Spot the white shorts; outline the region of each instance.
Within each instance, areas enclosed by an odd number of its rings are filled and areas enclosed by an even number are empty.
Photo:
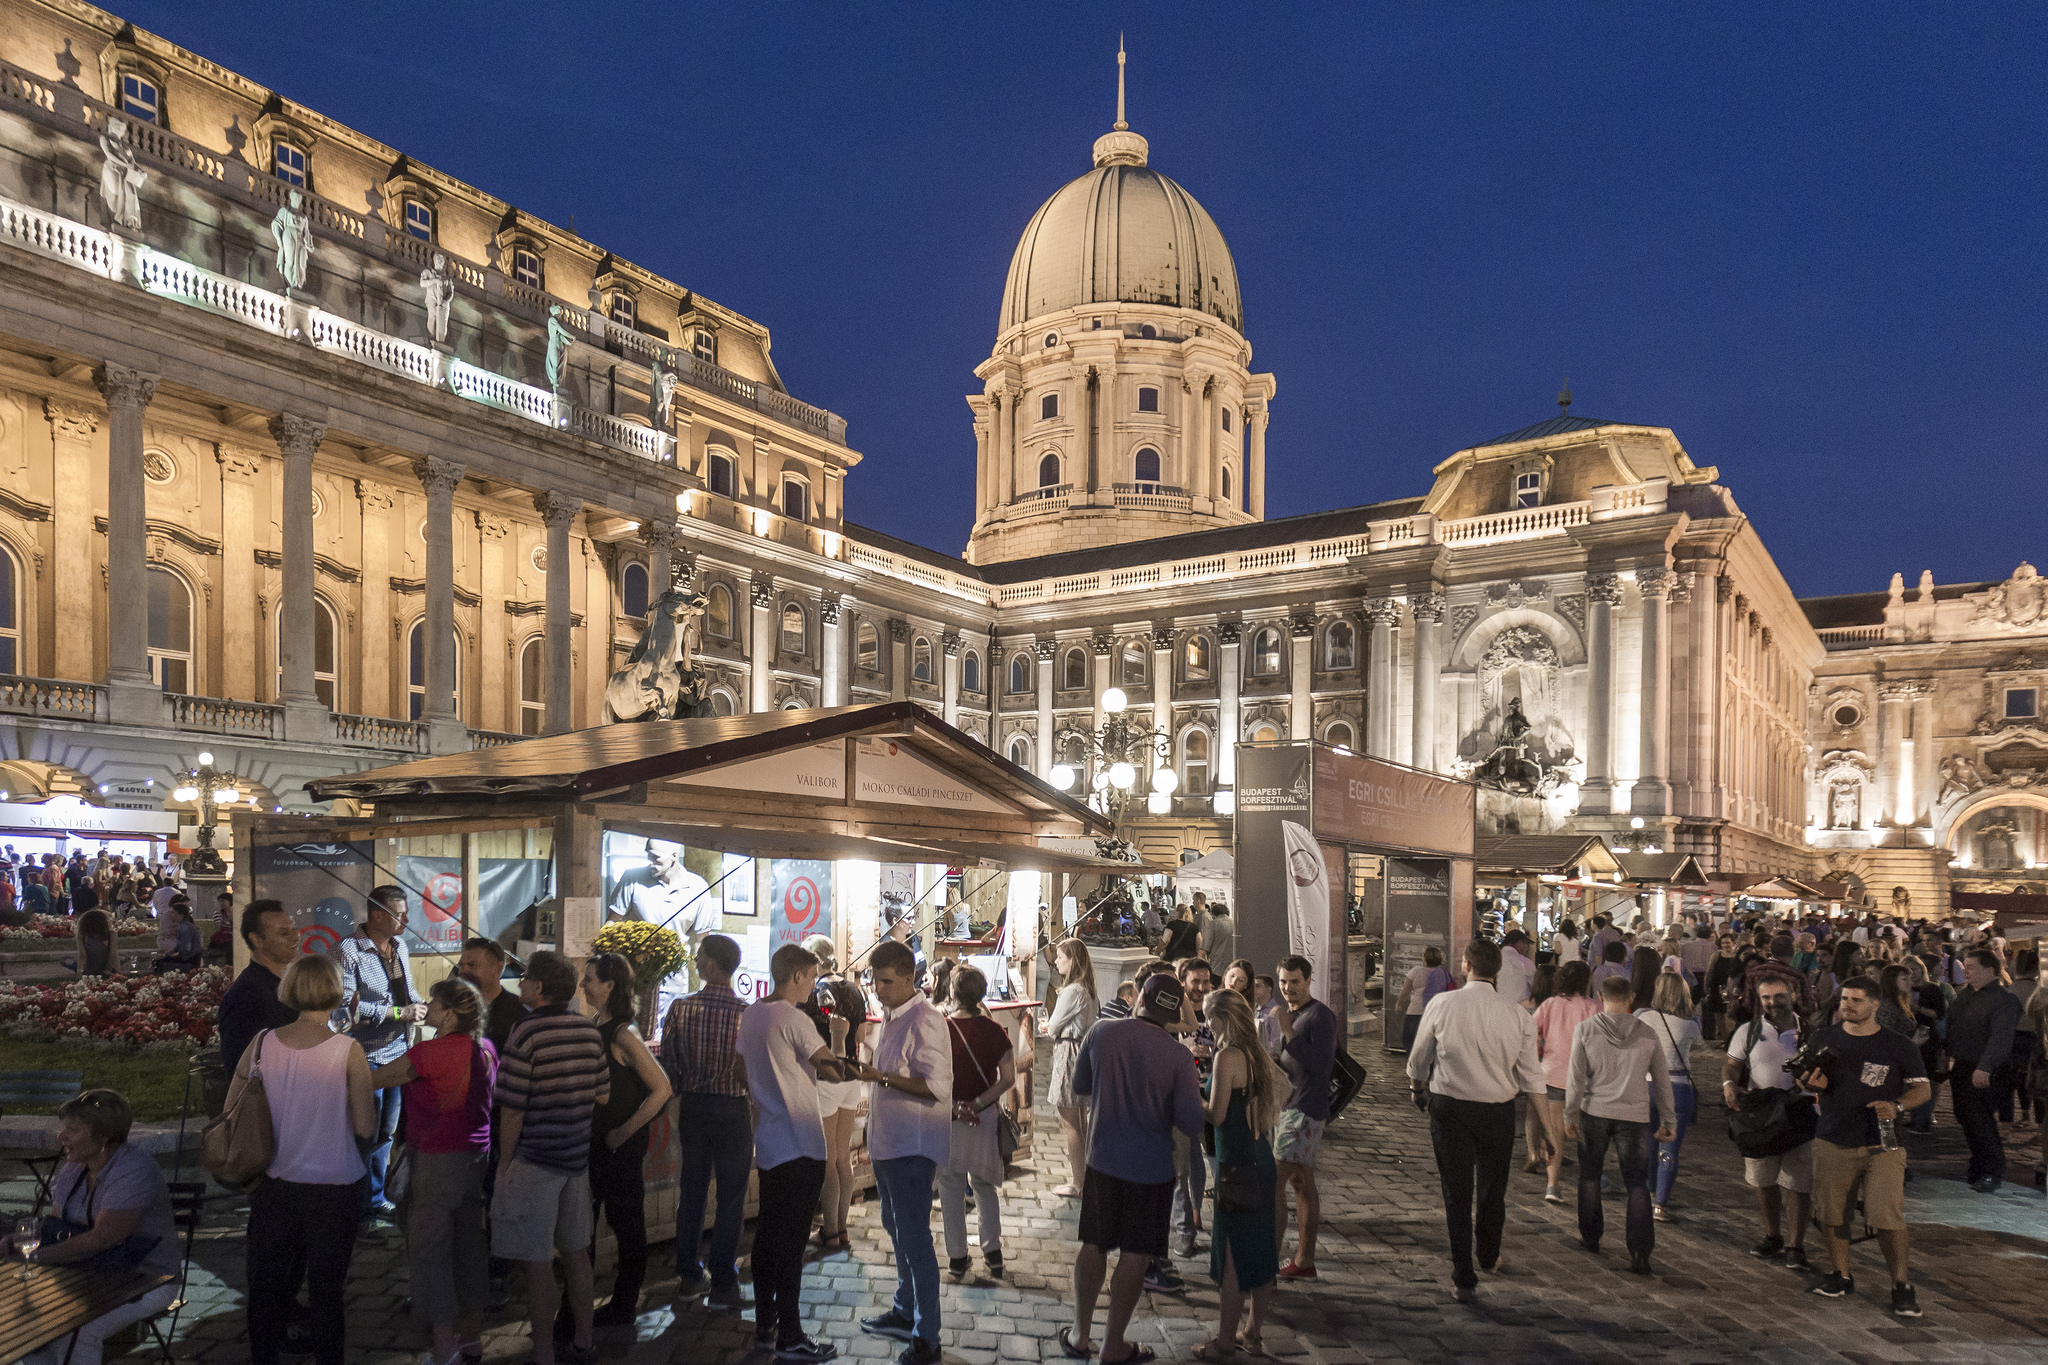
[[[1272,1145],[1275,1160],[1309,1168],[1315,1167],[1319,1142],[1327,1121],[1310,1119],[1301,1110],[1283,1109],[1273,1136]]]
[[[551,1261],[555,1251],[568,1253],[589,1247],[594,1229],[588,1170],[569,1175],[516,1159],[499,1171],[490,1210],[491,1254],[504,1260],[530,1263]]]
[[[866,1097],[867,1084],[859,1081],[833,1082],[822,1082],[818,1083],[819,1109],[821,1117],[829,1117],[840,1111],[856,1109]]]
[[[1801,1194],[1811,1194],[1813,1186],[1813,1145],[1810,1141],[1779,1155],[1763,1158],[1744,1158],[1745,1184],[1760,1189],[1776,1186]]]

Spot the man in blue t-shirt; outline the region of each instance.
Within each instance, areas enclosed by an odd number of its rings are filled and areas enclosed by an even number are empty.
[[[1152,1259],[1167,1256],[1169,1223],[1174,1187],[1174,1131],[1199,1136],[1204,1111],[1194,1058],[1166,1028],[1181,1023],[1182,986],[1170,973],[1157,973],[1145,980],[1133,1019],[1100,1021],[1084,1038],[1076,1065],[1072,1089],[1094,1105],[1079,1224],[1080,1247],[1074,1266],[1075,1323],[1058,1331],[1060,1346],[1070,1359],[1098,1354],[1102,1365],[1120,1365],[1137,1357],[1138,1348],[1123,1336]],[[1104,1340],[1098,1349],[1089,1336],[1111,1249],[1121,1252],[1111,1284]]]
[[[1289,955],[1278,964],[1277,981],[1282,1002],[1274,1016],[1282,1043],[1282,1064],[1294,1085],[1274,1133],[1273,1147],[1278,1175],[1276,1206],[1276,1245],[1285,1248],[1287,1222],[1286,1192],[1290,1186],[1296,1191],[1300,1240],[1296,1256],[1282,1265],[1278,1275],[1290,1279],[1316,1279],[1315,1244],[1319,1222],[1319,1197],[1315,1177],[1315,1161],[1320,1138],[1329,1116],[1329,1097],[1339,1030],[1334,1011],[1310,995],[1313,965],[1303,956]]]

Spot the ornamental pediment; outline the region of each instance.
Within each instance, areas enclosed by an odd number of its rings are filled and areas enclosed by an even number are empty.
[[[2023,561],[2006,582],[1996,585],[1974,599],[1976,607],[1971,623],[2015,630],[2031,629],[2042,623],[2044,615],[2048,615],[2048,584],[2031,564]]]

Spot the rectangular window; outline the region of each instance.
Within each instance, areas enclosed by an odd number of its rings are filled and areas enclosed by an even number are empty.
[[[1540,504],[1542,489],[1542,477],[1540,472],[1529,471],[1516,474],[1515,481],[1514,505],[1517,509],[1534,507]]]
[[[631,296],[622,293],[614,295],[609,311],[611,319],[626,327],[634,327],[637,322],[637,311],[635,302]]]
[[[407,235],[419,240],[431,242],[434,238],[434,213],[431,207],[419,200],[409,198],[404,201],[404,229]]]
[[[274,146],[274,172],[279,179],[296,187],[305,188],[307,184],[305,154],[302,149],[288,142],[280,140]]]
[[[1232,428],[1232,423],[1231,410],[1226,406],[1220,407],[1222,429],[1228,433]]]
[[[696,359],[715,365],[717,361],[717,350],[715,333],[705,329],[698,329],[693,336],[692,353]]]
[[[1159,402],[1159,389],[1150,387],[1141,387],[1138,391],[1138,412],[1156,413],[1160,411]]]
[[[121,107],[123,112],[143,122],[154,124],[160,121],[160,102],[158,89],[152,81],[136,74],[124,74],[122,78]]]
[[[523,248],[515,248],[512,254],[513,275],[516,281],[535,289],[544,288],[542,259],[536,252]]]
[[[2004,716],[2009,719],[2031,719],[2037,716],[2037,690],[2032,688],[2010,688],[2005,690],[2005,703]]]
[[[1053,420],[1059,415],[1059,402],[1057,394],[1047,394],[1042,397],[1041,404],[1041,420]]]
[[[709,459],[708,480],[709,488],[712,493],[730,498],[734,497],[735,473],[734,463],[729,457],[714,455]]]
[[[797,521],[806,521],[808,517],[807,486],[797,479],[787,479],[782,486],[782,507],[784,516]]]

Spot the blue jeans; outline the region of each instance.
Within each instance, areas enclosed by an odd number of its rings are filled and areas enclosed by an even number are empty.
[[[1666,1206],[1675,1183],[1679,1161],[1679,1150],[1688,1130],[1695,1120],[1697,1112],[1697,1097],[1695,1087],[1688,1082],[1674,1080],[1672,1085],[1675,1111],[1675,1137],[1669,1142],[1654,1142],[1655,1175],[1654,1180],[1654,1201],[1659,1207]],[[1653,1099],[1650,1126],[1653,1133],[1664,1125]]]
[[[1609,1119],[1582,1112],[1579,1117],[1579,1173],[1577,1209],[1581,1238],[1597,1246],[1605,1230],[1600,1185],[1608,1147],[1614,1148],[1627,1200],[1626,1245],[1632,1257],[1648,1258],[1654,1248],[1654,1228],[1648,1179],[1652,1129],[1648,1122]]]
[[[892,1307],[894,1312],[913,1321],[916,1336],[936,1349],[939,1341],[940,1285],[936,1253],[931,1232],[930,1217],[936,1162],[928,1157],[914,1156],[873,1161],[883,1224],[893,1243],[898,1269],[898,1284]]]
[[[749,1171],[753,1162],[752,1128],[746,1098],[693,1092],[680,1095],[678,1122],[680,1161],[676,1249],[678,1279],[693,1280],[701,1270],[698,1259],[708,1184],[715,1174],[718,1197],[708,1268],[712,1287],[723,1290],[738,1285],[736,1258],[742,1232]]]
[[[377,1124],[371,1148],[367,1155],[367,1164],[371,1182],[370,1199],[372,1206],[386,1201],[385,1183],[391,1151],[402,1108],[402,1087],[393,1086],[373,1092],[377,1115]],[[371,1065],[388,1065],[387,1061]]]

